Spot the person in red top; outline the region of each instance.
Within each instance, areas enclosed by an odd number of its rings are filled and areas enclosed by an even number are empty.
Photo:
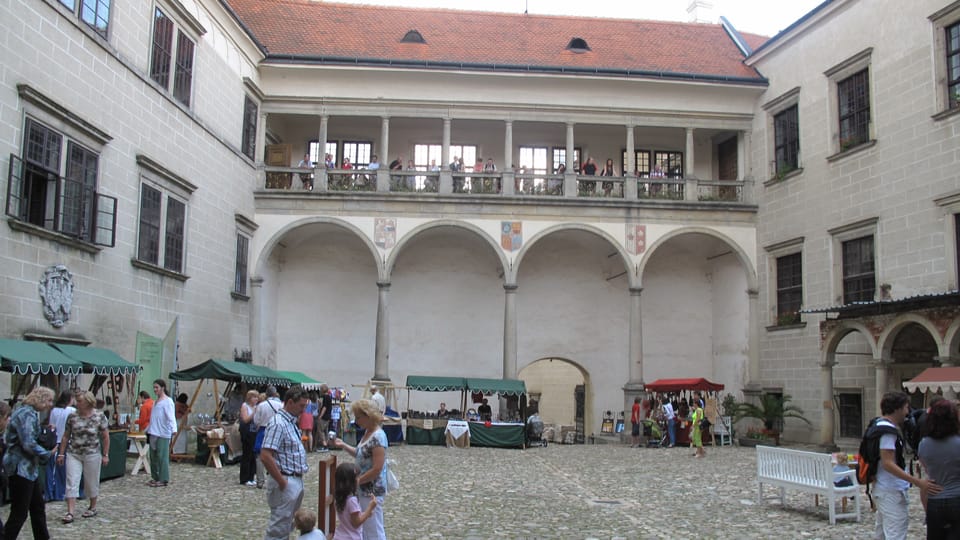
[[[640,447],[641,412],[641,397],[637,396],[634,400],[631,413],[631,422],[632,426],[631,429],[632,443],[631,447]]]
[[[139,393],[140,399],[140,408],[139,415],[136,422],[138,426],[138,431],[144,432],[149,424],[154,401],[150,396],[150,394],[146,391],[142,391]]]

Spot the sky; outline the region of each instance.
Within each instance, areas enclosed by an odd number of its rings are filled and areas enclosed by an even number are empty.
[[[592,17],[667,20],[684,22],[689,20],[687,8],[691,0],[334,0],[341,2],[363,4],[493,11],[512,13],[523,13],[525,9],[532,14],[566,15]],[[788,26],[820,4],[824,0],[706,0],[713,5],[709,22],[718,22],[720,16],[726,17],[738,31],[772,36]]]

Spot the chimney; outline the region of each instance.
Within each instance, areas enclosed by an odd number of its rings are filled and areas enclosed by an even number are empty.
[[[691,0],[691,1],[687,9],[688,15],[688,21],[694,23],[707,23],[711,24],[715,22],[713,14],[713,2],[709,0]]]

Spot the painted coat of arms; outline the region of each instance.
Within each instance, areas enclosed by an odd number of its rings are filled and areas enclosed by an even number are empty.
[[[631,224],[626,224],[625,239],[626,248],[630,254],[637,255],[641,254],[645,251],[646,245],[646,229],[645,225]]]
[[[49,323],[57,328],[62,327],[69,320],[73,298],[73,288],[72,275],[67,269],[65,265],[55,265],[47,268],[39,284],[39,292],[42,302],[44,314]]]
[[[380,248],[385,249],[389,249],[393,248],[396,242],[396,219],[392,218],[376,218],[374,236],[375,244]]]
[[[511,222],[509,221],[501,221],[501,246],[508,251],[514,251],[519,250],[522,246],[522,241],[523,237],[522,232],[522,222],[518,221]]]

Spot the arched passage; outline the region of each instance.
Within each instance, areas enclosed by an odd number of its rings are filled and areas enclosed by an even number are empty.
[[[583,431],[587,435],[596,431],[593,410],[589,405],[592,401],[589,372],[575,362],[562,358],[542,358],[532,362],[520,370],[518,377],[525,382],[528,394],[528,408],[535,399],[541,417],[545,424],[555,424],[576,428],[579,422],[583,422]]]

